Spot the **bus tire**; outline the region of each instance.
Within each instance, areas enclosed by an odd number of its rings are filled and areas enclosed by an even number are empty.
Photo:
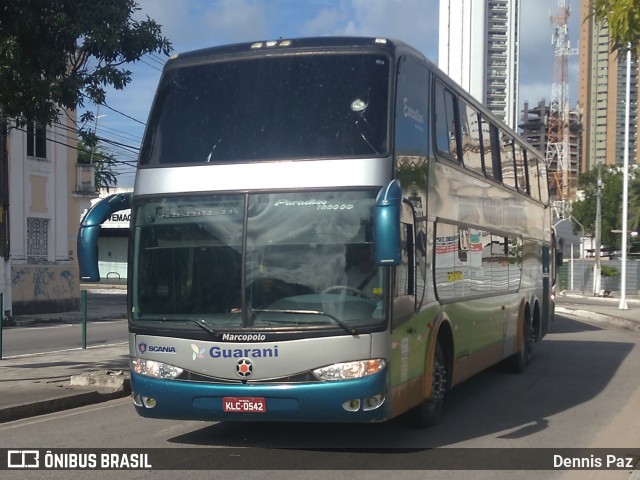
[[[531,321],[529,318],[525,318],[522,323],[523,329],[522,333],[523,343],[522,348],[514,355],[509,360],[509,369],[515,373],[523,373],[526,368],[529,364],[531,360],[534,340],[532,330]]]
[[[448,389],[448,369],[443,347],[438,339],[435,348],[434,353],[432,377],[432,397],[424,402],[416,408],[416,419],[418,427],[426,428],[435,425],[439,420],[441,416],[445,396]]]

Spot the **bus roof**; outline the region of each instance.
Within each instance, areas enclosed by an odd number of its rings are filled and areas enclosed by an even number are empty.
[[[388,51],[395,55],[404,54],[411,54],[424,60],[428,61],[421,52],[401,41],[379,37],[344,37],[315,37],[269,40],[264,40],[211,47],[177,54],[170,58],[167,65],[182,61],[191,62],[216,57],[234,56],[246,54],[252,56],[279,52],[284,53],[288,50],[311,50],[315,51],[343,49],[372,47]]]

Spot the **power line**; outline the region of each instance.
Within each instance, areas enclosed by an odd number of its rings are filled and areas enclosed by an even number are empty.
[[[106,130],[110,132],[116,132],[114,133],[110,133],[114,136],[125,139],[138,141],[140,144],[142,140],[142,137],[110,127],[105,125],[101,125],[97,128],[100,130]]]
[[[92,153],[91,150],[83,149],[76,146],[71,145],[65,142],[57,140],[45,134],[44,139],[47,141],[64,146],[70,149],[80,152],[88,153]],[[110,158],[115,165],[116,164],[123,164],[131,167],[131,162]],[[14,126],[14,129],[28,134],[27,130],[21,127]],[[105,155],[94,151],[93,154],[103,158],[109,158]],[[43,138],[43,136],[36,133],[35,136],[39,138]],[[55,132],[54,131],[54,135],[62,135],[64,134]]]
[[[110,110],[138,123],[142,125],[146,126],[146,123],[141,121],[122,112],[110,106],[105,103],[106,104],[101,104]]]

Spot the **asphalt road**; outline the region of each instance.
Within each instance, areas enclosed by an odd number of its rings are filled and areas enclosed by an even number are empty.
[[[2,357],[6,358],[16,356],[67,350],[81,348],[83,344],[83,333],[82,316],[80,312],[67,312],[62,314],[48,314],[24,316],[21,320],[34,320],[33,324],[27,322],[17,327],[3,327]],[[124,343],[128,341],[128,328],[126,319],[126,290],[102,289],[91,289],[87,291],[86,340],[86,347],[94,346]]]
[[[3,333],[3,358],[9,358],[17,356],[68,350],[80,348],[83,346],[83,327],[81,323],[54,323],[49,325],[37,325],[12,328],[6,328]],[[126,343],[128,339],[128,328],[126,320],[113,320],[109,321],[94,321],[86,323],[86,347],[113,344]]]

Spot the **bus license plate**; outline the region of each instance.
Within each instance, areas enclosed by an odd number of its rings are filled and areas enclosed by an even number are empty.
[[[262,397],[223,397],[223,412],[242,413],[266,413],[266,400]]]

